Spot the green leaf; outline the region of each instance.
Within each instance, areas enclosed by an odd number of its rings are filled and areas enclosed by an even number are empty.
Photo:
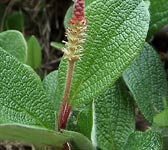
[[[68,27],[70,25],[68,23],[72,16],[72,14],[73,6],[70,6],[66,13],[64,20],[64,27]]]
[[[167,127],[163,128],[162,127],[160,128],[157,127],[157,129],[155,129],[157,133],[159,133],[162,139],[163,146],[162,150],[167,150],[168,146],[168,128]]]
[[[70,142],[80,150],[92,150],[94,149],[91,143],[87,138],[80,134],[75,132],[70,131],[66,131],[66,130],[61,132],[57,132],[53,130],[48,130],[48,129],[31,126],[24,125],[18,124],[1,124],[0,127],[0,140],[6,140],[23,142],[25,143],[45,146],[55,146],[56,149],[62,147],[63,144],[67,142]]]
[[[164,127],[168,127],[168,108],[166,108],[166,109],[161,112],[162,113],[157,114],[154,118],[154,123],[155,123],[159,126]]]
[[[97,145],[103,150],[121,150],[126,141],[126,140],[133,131],[134,133],[135,120],[133,102],[132,104],[132,99],[128,93],[126,86],[125,86],[121,80],[120,80],[115,83],[115,84],[111,86],[100,96],[95,100],[94,105],[94,118],[96,137]]]
[[[163,65],[159,57],[159,56],[151,46],[147,44],[146,43],[141,53],[136,59],[127,69],[124,73],[123,75],[124,79],[130,90],[137,104],[145,118],[151,123],[153,122],[153,118],[156,114],[156,113],[161,111],[162,109],[163,111],[163,99],[168,99],[168,88],[165,71],[164,70]]]
[[[95,148],[87,138],[81,134],[76,132],[70,131],[68,131],[64,130],[63,133],[63,135],[68,136],[71,140],[69,141],[73,144],[72,145],[76,147],[77,149],[74,150],[95,150]]]
[[[162,148],[161,143],[162,145],[161,137],[157,134],[151,131],[146,131],[148,132],[136,132],[130,135],[126,144],[124,147],[124,150],[161,150]]]
[[[51,146],[62,147],[63,144],[67,142],[70,142],[74,146],[81,150],[86,150],[86,149],[90,150],[94,150],[94,148],[91,143],[87,138],[80,134],[72,131],[67,131],[65,130],[61,132],[57,132],[53,130],[48,130],[48,129],[31,126],[24,125],[18,124],[1,124],[0,127],[0,139],[3,140],[17,141],[29,144],[41,145],[46,146]]]
[[[97,0],[85,0],[85,5],[86,7],[93,2]]]
[[[30,66],[35,69],[39,68],[41,64],[42,55],[41,51],[41,47],[38,41],[35,36],[31,36],[27,42],[28,48],[28,55],[26,64]]]
[[[88,138],[90,141],[91,139],[91,135],[93,124],[93,117],[92,108],[92,104],[86,106],[81,110],[72,110],[72,111],[68,120],[67,124],[66,129],[69,130],[81,133],[82,134]]]
[[[17,141],[26,143],[25,142],[29,144],[44,145],[56,146],[61,147],[67,140],[68,142],[68,137],[67,137],[60,133],[56,132],[52,130],[48,130],[48,129],[31,126],[24,125],[18,124],[0,124],[0,140],[4,140]]]
[[[61,49],[65,47],[65,45],[64,44],[57,42],[51,42],[51,46],[52,46],[59,50],[63,50]]]
[[[0,47],[1,47],[8,52],[14,56],[20,61],[24,63],[25,63],[27,56],[27,47],[26,42],[23,36],[20,32],[12,30],[8,30],[10,31],[7,31],[0,33]]]
[[[26,66],[21,63],[15,58],[0,48],[0,83],[0,122],[7,123],[20,123],[30,125],[37,125],[43,127],[54,129],[55,129],[55,122],[54,107],[51,102],[46,95],[39,77],[31,68]]]
[[[24,26],[24,17],[22,11],[17,11],[8,16],[5,23],[6,27],[7,30],[11,29],[21,31],[19,32],[23,32]]]
[[[151,19],[150,26],[149,30],[148,37],[149,38],[155,33],[161,29],[164,25],[168,24],[168,11],[167,7],[168,5],[168,1],[166,0],[150,0],[150,9]]]
[[[44,78],[43,82],[43,86],[45,90],[48,95],[49,99],[53,102],[54,106],[56,106],[56,92],[57,78],[58,71],[56,70],[50,73]],[[58,105],[57,107],[59,107]]]
[[[69,99],[71,103],[76,106],[80,106],[85,103],[89,103],[91,100],[95,98],[109,86],[113,83],[120,77],[122,73],[139,53],[144,43],[145,38],[147,33],[149,21],[149,14],[145,3],[141,0],[129,0],[131,1],[123,0],[118,0],[114,2],[114,0],[96,0],[88,6],[86,10],[86,14],[88,21],[88,28],[86,40],[85,44],[83,45],[84,49],[83,54],[80,61],[75,64],[75,68],[74,72],[73,81],[70,94]],[[58,101],[62,99],[65,85],[64,84],[66,79],[67,65],[67,61],[65,60],[61,63],[58,75],[57,97]]]

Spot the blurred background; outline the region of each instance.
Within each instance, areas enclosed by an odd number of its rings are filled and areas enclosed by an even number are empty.
[[[65,33],[63,21],[67,10],[72,2],[71,0],[0,0],[0,31],[11,30],[11,29],[18,30],[23,33],[27,41],[30,52],[30,54],[32,50],[36,49],[36,60],[41,54],[42,60],[40,57],[37,63],[32,65],[32,62],[26,62],[30,65],[38,72],[42,78],[47,74],[53,70],[57,69],[62,55],[62,52],[55,48],[51,46],[51,41],[61,42],[64,38],[64,33]],[[36,47],[32,47],[33,44]]]

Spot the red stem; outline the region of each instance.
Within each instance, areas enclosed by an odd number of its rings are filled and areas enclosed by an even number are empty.
[[[64,93],[63,99],[59,115],[58,122],[58,130],[60,131],[61,129],[65,129],[66,127],[67,120],[71,111],[71,107],[69,103],[68,105],[68,98],[70,91],[72,81],[74,66],[74,61],[68,61],[68,69],[66,81]]]

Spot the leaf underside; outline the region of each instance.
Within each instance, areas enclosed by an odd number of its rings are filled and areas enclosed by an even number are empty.
[[[161,139],[159,135],[151,131],[143,132],[138,132],[138,131],[130,135],[130,137],[129,137],[127,142],[126,145],[125,145],[123,150],[159,150],[163,149],[161,147],[161,143],[162,143]]]
[[[158,55],[155,51],[150,45],[146,44],[145,45],[141,53],[136,59],[127,69],[124,73],[123,75],[124,79],[135,99],[136,103],[140,109],[145,118],[152,124],[154,116],[163,109],[163,99],[168,99],[168,88],[165,71],[164,70],[163,65]]]
[[[31,126],[24,125],[18,124],[1,124],[0,127],[0,140],[4,140],[17,141],[22,142],[28,144],[32,144],[44,146],[54,146],[56,149],[62,147],[64,143],[69,142],[78,149],[75,150],[94,150],[94,148],[89,140],[85,137],[79,133],[75,133],[77,132],[63,130],[62,132],[58,132],[51,130],[45,129],[47,128],[42,128]]]
[[[96,133],[96,137],[98,146],[104,150],[109,150],[114,149],[121,150],[126,140],[133,131],[134,133],[135,120],[133,102],[132,104],[132,99],[128,93],[126,86],[125,86],[121,80],[119,80],[113,85],[109,87],[109,89],[95,100],[94,105],[95,105],[95,109],[94,113],[95,117],[94,122],[95,120]]]

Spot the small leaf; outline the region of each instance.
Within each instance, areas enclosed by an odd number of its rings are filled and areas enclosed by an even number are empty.
[[[7,31],[0,33],[0,47],[1,47],[12,55],[14,56],[20,61],[24,63],[25,63],[25,62],[27,58],[27,47],[26,42],[23,36],[20,32],[12,30],[8,30],[10,31]]]
[[[90,141],[85,137],[79,133],[74,132],[65,130],[61,132],[57,132],[53,130],[48,130],[48,129],[31,126],[24,125],[18,124],[1,124],[0,127],[0,140],[6,140],[23,142],[25,143],[45,146],[55,146],[56,149],[62,147],[63,144],[67,142],[73,143],[72,144],[72,145],[77,147],[78,150],[94,150],[94,149]]]
[[[127,145],[125,145],[123,150],[161,150],[162,148],[161,144],[162,144],[161,138],[158,134],[151,131],[143,132],[138,132],[138,131],[130,135],[126,144]]]
[[[94,118],[96,135],[97,145],[103,150],[114,150],[112,149],[120,150],[122,149],[124,144],[126,140],[133,131],[134,133],[134,126],[135,122],[134,109],[132,102],[131,103],[132,99],[128,93],[126,87],[121,80],[120,80],[115,83],[115,84],[111,86],[100,96],[95,100],[94,105],[95,110],[94,111]]]
[[[168,4],[168,0],[150,0],[150,9],[151,19],[150,26],[149,30],[148,37],[149,38],[155,33],[161,29],[164,25],[168,24],[168,13],[167,8]]]
[[[14,29],[12,30],[17,30],[21,32],[23,32],[24,26],[24,17],[22,11],[17,11],[8,16],[5,23],[6,25],[7,30]]]
[[[158,126],[163,127],[168,127],[168,108],[166,108],[166,109],[161,112],[162,113],[157,114],[154,118],[154,124],[155,122]]]
[[[68,120],[67,124],[66,129],[69,130],[81,133],[82,134],[88,138],[90,141],[91,139],[91,135],[93,123],[93,117],[92,108],[92,104],[86,106],[81,110],[72,110],[72,111]]]
[[[163,65],[158,55],[155,51],[150,45],[146,44],[145,45],[141,53],[136,59],[127,69],[124,73],[123,75],[124,79],[130,90],[137,104],[145,118],[152,124],[153,120],[153,117],[159,112],[163,110],[163,99],[168,99],[168,88],[165,71],[164,70]]]
[[[61,49],[65,47],[65,45],[64,44],[57,42],[51,42],[51,46],[52,46],[59,50],[63,50]]]
[[[2,49],[0,48],[0,83],[0,122],[7,123],[20,123],[30,125],[35,125],[48,128],[55,129],[55,122],[54,107],[51,102],[46,95],[44,90],[40,79],[37,75],[31,68],[26,66],[21,63],[11,55],[6,52]]]
[[[41,47],[38,41],[35,36],[31,36],[27,42],[28,48],[28,55],[26,64],[30,66],[35,69],[39,68],[41,64],[42,55],[41,52]]]
[[[141,0],[129,0],[131,1],[123,0],[117,0],[115,3],[114,0],[96,0],[89,5],[86,10],[86,14],[88,21],[88,28],[86,42],[83,46],[84,47],[83,56],[80,61],[75,64],[75,68],[74,73],[69,100],[75,107],[90,103],[91,100],[95,98],[120,77],[122,73],[137,55],[140,51],[144,43],[145,38],[147,33],[149,21],[149,14],[145,3]],[[59,102],[62,98],[65,85],[67,66],[67,62],[62,60],[58,74],[57,95],[57,99]]]
[[[69,24],[68,23],[72,16],[72,14],[73,6],[70,6],[66,13],[64,20],[64,26],[65,28],[69,26]]]

